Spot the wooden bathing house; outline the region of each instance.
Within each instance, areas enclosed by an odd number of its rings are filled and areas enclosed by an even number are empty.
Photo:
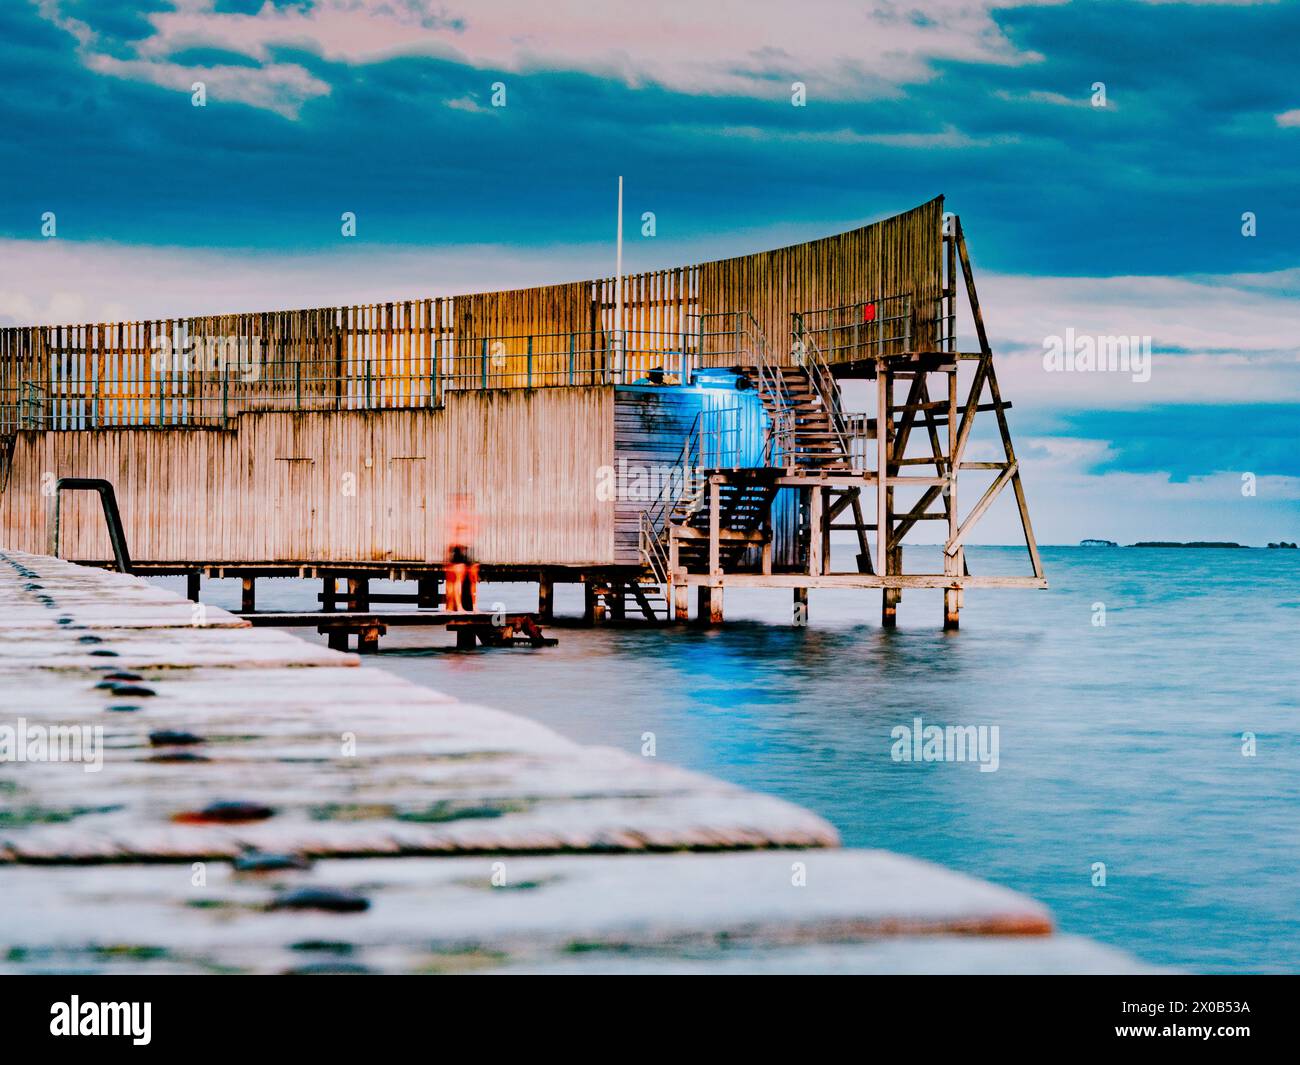
[[[686,618],[692,586],[704,621],[720,621],[727,586],[786,586],[804,604],[810,587],[881,588],[886,626],[905,588],[944,589],[944,626],[956,627],[965,587],[1046,587],[961,225],[937,200],[851,232],[752,255],[631,275],[615,278],[384,304],[145,321],[8,328],[0,330],[0,546],[45,552],[57,527],[59,554],[79,562],[108,564],[114,555],[97,499],[58,491],[66,477],[111,481],[136,573],[188,574],[195,596],[200,574],[243,577],[248,610],[258,576],[316,577],[326,582],[321,600],[368,604],[370,578],[418,581],[409,601],[431,607],[452,542],[466,538],[486,580],[539,582],[541,614],[549,613],[554,582],[583,582],[589,615]],[[991,502],[1009,487],[1019,512],[1032,576],[970,573],[963,546]],[[925,523],[939,523],[943,565],[911,572],[906,547]],[[975,420],[989,419],[1002,443],[997,461],[967,461],[966,448]],[[962,295],[974,320],[974,342],[960,351],[955,325]],[[831,566],[831,532],[849,532],[855,545],[847,565]],[[853,379],[869,401],[851,411],[841,386]]]

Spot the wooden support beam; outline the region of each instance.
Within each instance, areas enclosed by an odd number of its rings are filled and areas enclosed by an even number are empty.
[[[675,526],[669,526],[668,560],[668,574],[671,585],[671,592],[672,616],[675,621],[684,622],[689,620],[688,587],[681,577],[680,549],[678,536],[679,528]]]
[[[241,598],[241,612],[248,613],[255,611],[256,607],[256,595],[255,582],[256,578],[252,577],[242,577]]]
[[[876,514],[877,545],[876,552],[877,569],[881,574],[885,572],[889,530],[887,521],[886,492],[888,473],[888,433],[877,431]],[[877,374],[877,426],[886,426],[890,424],[888,412],[888,373],[883,371]]]
[[[948,523],[944,560],[945,573],[955,575],[962,573],[964,566],[964,552],[960,548],[951,554],[947,550],[959,536],[958,515],[958,474],[962,466],[956,456],[957,436],[956,414],[958,391],[956,369],[949,374],[947,392],[948,416],[949,484],[944,492],[944,502]],[[959,612],[961,604],[961,590],[958,585],[944,589],[944,631],[953,631],[959,629]]]
[[[970,530],[988,508],[1002,489],[1012,478],[1016,471],[1016,466],[1008,466],[993,482],[960,526],[956,533],[950,538],[945,548],[945,554],[955,556]]]
[[[723,589],[722,585],[699,584],[697,595],[697,614],[698,620],[701,624],[712,625],[720,624],[724,621],[723,608]]]
[[[709,511],[709,548],[708,563],[709,573],[713,575],[721,573],[720,554],[720,493],[721,485],[719,479],[715,477],[710,477],[708,487],[709,497],[708,501]]]
[[[200,588],[201,576],[200,571],[195,570],[187,573],[187,598],[191,601],[196,603],[200,601]]]
[[[859,546],[859,551],[856,557],[856,563],[859,573],[872,574],[873,569],[867,535],[868,530],[874,530],[875,526],[870,526],[865,522],[861,500],[861,490],[855,490],[851,493],[852,499],[851,505],[854,515]]]
[[[584,621],[589,624],[597,624],[603,622],[606,617],[606,607],[602,598],[598,593],[598,587],[601,583],[596,578],[588,577],[583,581],[584,593]]]
[[[684,581],[673,583],[673,612],[674,620],[681,622],[689,621],[689,604],[688,591],[689,585]]]
[[[363,627],[358,631],[357,646],[358,653],[365,654],[373,654],[378,652],[379,639],[387,630],[384,624],[375,623]]]
[[[990,362],[988,375],[990,392],[995,404],[999,406],[997,417],[1001,436],[1008,465],[1007,469],[1012,473],[1012,483],[1022,524],[1022,529],[1034,574],[1038,577],[1043,577],[1043,569],[1035,537],[1008,425],[1000,403],[1000,393],[995,372]]]
[[[892,375],[889,369],[882,366],[877,376],[877,518],[877,561],[880,574],[886,576],[893,575],[895,555],[891,547],[892,525],[892,493],[888,486],[890,478],[891,436],[894,423],[891,407],[892,401]],[[885,586],[882,591],[881,627],[892,628],[896,623],[896,591]]]
[[[959,217],[954,217],[956,243],[966,289],[969,306],[975,326],[981,352],[987,354],[991,351],[976,289],[963,229]]]
[[[553,579],[543,573],[538,580],[538,616],[541,621],[552,621],[554,616],[554,605],[553,601],[554,591]]]
[[[798,586],[793,589],[792,621],[795,626],[807,625],[809,602],[809,590],[807,586]]]
[[[823,527],[824,491],[820,486],[814,486],[809,489],[809,520],[808,573],[819,575],[825,571],[825,531]]]

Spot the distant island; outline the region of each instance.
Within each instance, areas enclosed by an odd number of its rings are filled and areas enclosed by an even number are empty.
[[[1132,546],[1142,548],[1246,548],[1247,545],[1231,542],[1194,541],[1190,542],[1148,541],[1134,543]]]
[[[1127,546],[1141,548],[1208,548],[1249,549],[1249,545],[1245,545],[1235,542],[1201,541],[1178,542],[1174,541],[1141,541]],[[1086,538],[1079,541],[1079,546],[1091,548],[1114,547],[1120,546],[1116,541],[1098,538]],[[1280,541],[1267,543],[1268,549],[1300,549],[1300,545],[1295,542]]]

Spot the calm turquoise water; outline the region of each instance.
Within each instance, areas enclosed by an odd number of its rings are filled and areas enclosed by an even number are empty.
[[[441,630],[396,630],[372,664],[461,697],[531,716],[576,739],[640,752],[643,732],[655,732],[658,757],[785,797],[825,815],[851,845],[883,847],[936,861],[1026,892],[1050,905],[1063,929],[1123,947],[1142,958],[1198,971],[1300,971],[1300,655],[1300,551],[1046,548],[1043,553],[1051,591],[968,591],[960,634],[942,634],[939,593],[907,592],[894,633],[879,629],[879,593],[813,592],[808,628],[791,628],[789,591],[727,592],[728,625],[720,630],[557,627],[558,648],[465,654],[419,647],[449,640]],[[894,762],[890,730],[920,715],[928,725],[998,725],[1000,766],[982,773],[975,764]],[[320,585],[276,581],[259,590],[260,608],[308,606]],[[1023,550],[972,548],[972,572],[1023,572]],[[532,607],[530,585],[484,588],[480,601]],[[231,606],[237,594],[230,582],[211,582],[204,599]],[[564,587],[557,598],[560,613],[580,614],[580,594]],[[1257,756],[1242,754],[1244,732],[1257,736]],[[1093,886],[1093,863],[1106,865],[1106,886]],[[1105,627],[1093,624],[1097,602],[1105,605]]]

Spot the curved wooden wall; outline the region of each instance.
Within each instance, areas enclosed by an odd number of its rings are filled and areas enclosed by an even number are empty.
[[[608,364],[609,337],[615,326],[615,280],[606,278],[532,288],[371,305],[119,323],[17,327],[0,329],[0,435],[23,424],[24,403],[43,402],[41,426],[56,429],[221,424],[226,408],[338,410],[434,406],[446,390],[602,383]],[[914,350],[936,346],[942,282],[942,196],[912,210],[838,235],[750,255],[624,276],[623,330],[632,368],[668,361],[658,353],[702,350],[705,364],[736,361],[724,337],[700,342],[698,322],[733,312],[750,312],[766,337],[770,357],[788,357],[792,314],[904,294],[912,296]],[[222,383],[211,375],[156,372],[149,357],[161,346],[183,351],[197,340],[201,344],[216,338],[259,349],[259,378]]]

